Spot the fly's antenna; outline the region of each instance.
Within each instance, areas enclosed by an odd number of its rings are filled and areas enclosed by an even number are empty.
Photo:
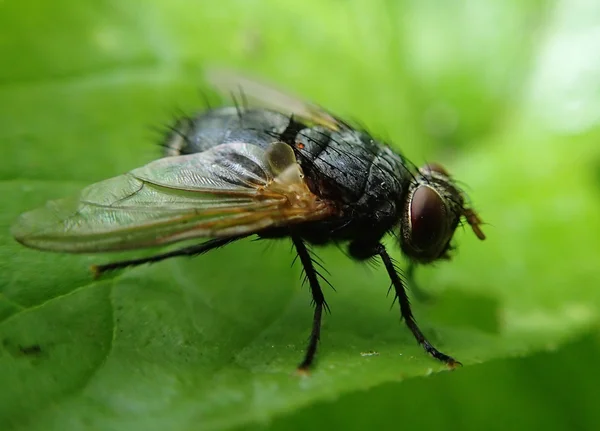
[[[486,238],[484,232],[479,228],[482,222],[477,213],[471,208],[465,208],[463,211],[463,215],[477,237],[478,239],[483,240]]]

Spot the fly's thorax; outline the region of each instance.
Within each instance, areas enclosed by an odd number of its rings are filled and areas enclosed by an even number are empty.
[[[454,182],[444,168],[436,164],[430,164],[421,168],[409,186],[402,217],[400,241],[401,249],[410,259],[423,264],[449,257],[447,253],[450,248],[450,242],[459,223],[461,216],[465,215],[464,198],[462,192]]]
[[[312,191],[322,197],[337,201],[341,204],[355,205],[368,198],[376,199],[378,195],[383,198],[379,189],[382,182],[386,187],[390,184],[389,173],[394,171],[393,165],[383,154],[387,148],[362,131],[342,127],[335,131],[323,127],[317,126],[302,130],[298,135],[296,146],[299,161],[303,168]]]
[[[314,193],[323,198],[332,200],[342,203],[356,200],[356,195],[361,191],[362,183],[361,172],[354,167],[355,160],[357,156],[352,152],[357,150],[336,132],[321,126],[315,126],[300,131],[295,141],[295,150],[306,177],[307,184]]]

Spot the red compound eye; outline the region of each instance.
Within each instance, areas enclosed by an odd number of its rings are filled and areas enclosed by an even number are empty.
[[[410,208],[411,231],[410,236],[412,246],[419,250],[435,253],[439,247],[447,241],[446,235],[447,225],[447,217],[445,204],[439,194],[431,188],[422,184],[415,191],[413,195]]]

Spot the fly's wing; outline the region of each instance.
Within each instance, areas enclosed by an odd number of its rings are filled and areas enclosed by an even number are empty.
[[[207,80],[211,85],[224,94],[234,94],[241,91],[243,95],[248,97],[262,106],[269,108],[288,115],[292,115],[322,126],[327,127],[333,130],[338,130],[343,123],[332,115],[320,107],[266,84],[228,69],[218,68],[207,69],[205,75]]]
[[[267,228],[323,219],[333,213],[333,208],[310,192],[306,185],[292,149],[284,143],[276,142],[266,149],[242,142],[219,145],[201,153],[159,159],[131,172],[92,185],[84,189],[77,198],[51,201],[46,206],[24,214],[18,219],[12,229],[14,237],[24,245],[37,249],[75,253],[113,251],[156,246],[192,238],[223,237],[253,233]]]

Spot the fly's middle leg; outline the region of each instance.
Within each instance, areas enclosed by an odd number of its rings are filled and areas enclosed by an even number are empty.
[[[308,280],[314,304],[314,314],[311,333],[309,339],[304,358],[298,366],[299,372],[306,372],[311,366],[314,360],[317,350],[318,344],[320,337],[323,308],[327,309],[327,305],[317,277],[317,271],[315,270],[313,262],[307,249],[303,241],[298,236],[292,236],[292,240],[297,251],[301,264],[302,264]]]

